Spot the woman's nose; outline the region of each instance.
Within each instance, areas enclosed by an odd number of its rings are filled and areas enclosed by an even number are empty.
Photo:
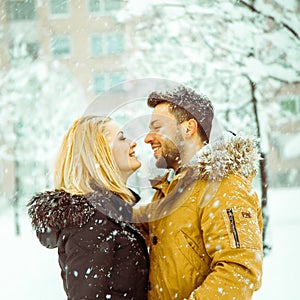
[[[131,139],[130,143],[130,147],[133,148],[135,148],[137,144],[136,141],[132,141]]]

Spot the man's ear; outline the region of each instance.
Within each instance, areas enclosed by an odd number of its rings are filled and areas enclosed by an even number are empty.
[[[191,137],[196,133],[197,133],[198,125],[196,120],[195,119],[191,119],[187,121],[186,128],[186,134]]]

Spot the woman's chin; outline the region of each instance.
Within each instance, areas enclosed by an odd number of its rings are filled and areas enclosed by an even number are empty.
[[[136,159],[136,161],[132,167],[133,172],[137,171],[141,166],[141,162],[140,161]]]
[[[124,169],[123,175],[125,175],[125,174],[127,175],[122,177],[126,178],[125,177],[127,178],[134,174],[141,166],[141,162],[139,160],[135,159],[135,161],[132,161],[130,165],[130,170],[129,168],[125,171]]]

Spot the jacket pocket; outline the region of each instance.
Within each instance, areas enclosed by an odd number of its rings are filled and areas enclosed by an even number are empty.
[[[201,273],[207,274],[209,273],[209,269],[207,259],[208,261],[208,255],[204,253],[200,253],[196,250],[198,247],[183,231],[179,231],[177,234],[176,239],[178,249],[191,265],[197,270],[201,270]]]
[[[223,217],[226,227],[228,235],[231,248],[248,248],[252,249],[261,250],[262,236],[258,221],[256,212],[252,208],[238,207],[232,207],[222,211]]]

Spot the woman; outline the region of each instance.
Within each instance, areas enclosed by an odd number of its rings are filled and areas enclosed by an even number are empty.
[[[40,242],[47,248],[58,248],[59,262],[65,291],[69,300],[90,299],[135,299],[140,300],[147,299],[148,271],[149,260],[146,246],[143,238],[137,229],[131,224],[132,208],[139,197],[126,187],[126,182],[129,176],[140,167],[141,163],[135,156],[134,148],[136,144],[127,139],[114,121],[109,118],[91,116],[82,118],[74,122],[64,138],[56,163],[54,176],[55,190],[39,194],[32,198],[28,205],[28,211]]]

